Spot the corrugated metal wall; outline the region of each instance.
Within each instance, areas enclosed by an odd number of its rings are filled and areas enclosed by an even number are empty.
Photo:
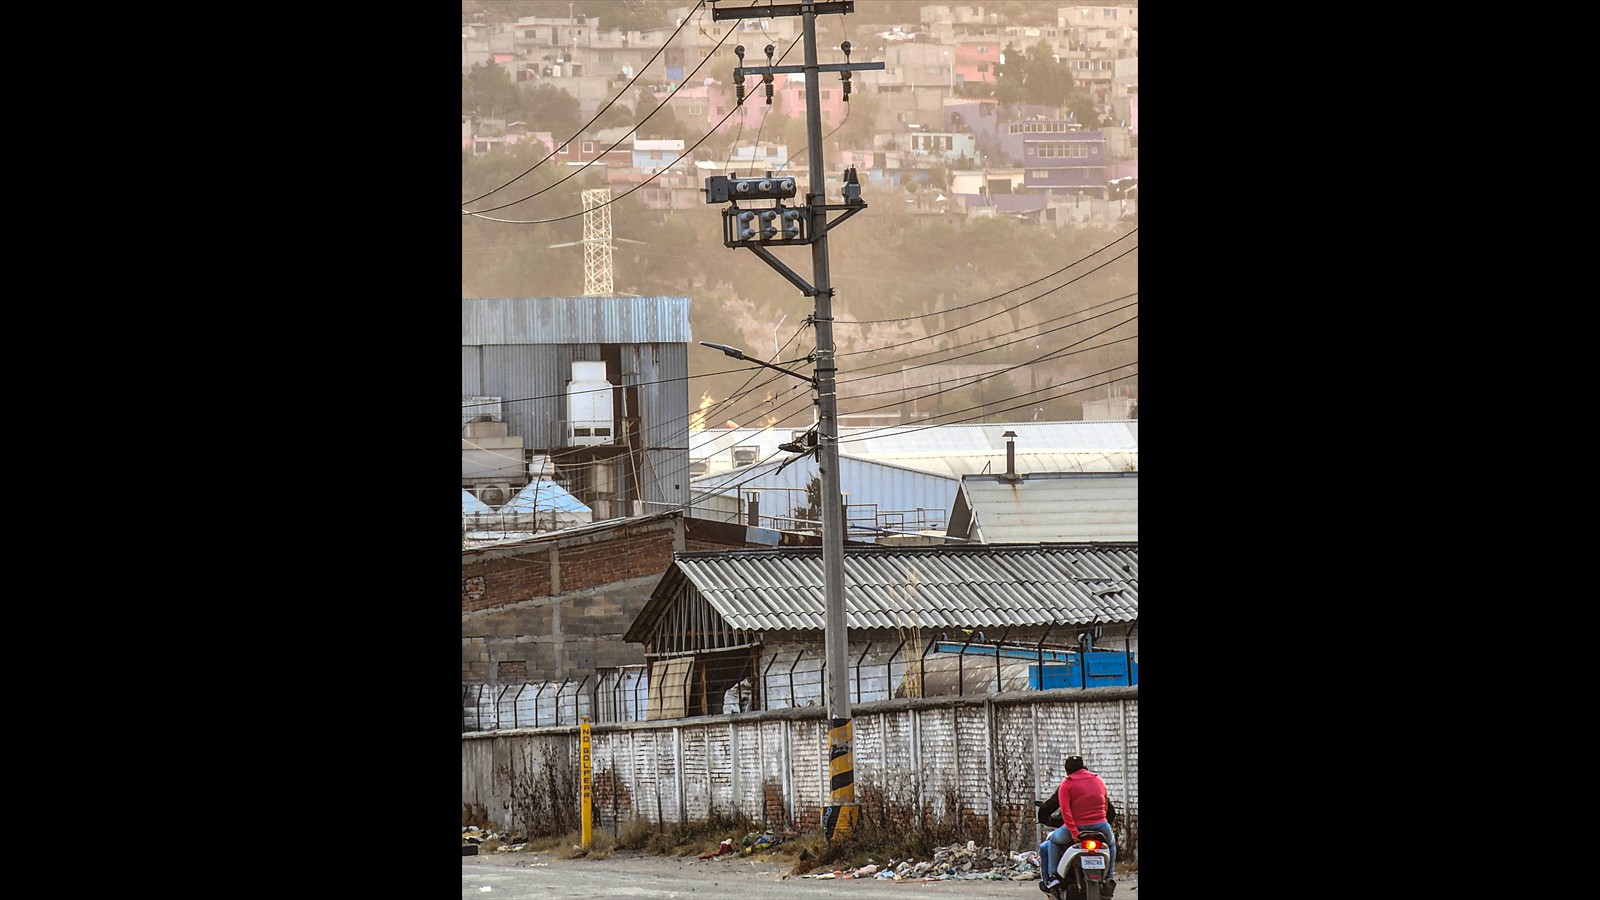
[[[646,343],[691,343],[688,296],[619,297],[578,296],[554,298],[462,298],[462,341],[464,345],[503,345],[573,343],[641,344]]]
[[[1119,829],[1138,828],[1138,688],[1096,688],[960,699],[938,698],[861,705],[851,710],[858,803],[867,789],[880,790],[889,801],[926,809],[936,818],[948,810],[989,830],[996,843],[1017,850],[1032,849],[1043,835],[1032,819],[1032,804],[1060,782],[1063,757],[1078,753],[1104,780],[1119,811]],[[705,820],[713,809],[725,815],[737,811],[759,821],[815,828],[823,804],[828,741],[822,708],[653,723],[591,727],[593,781],[609,785],[594,802],[599,825],[617,829],[634,817],[672,824]],[[493,830],[512,829],[506,818],[512,796],[548,783],[540,767],[548,746],[565,765],[576,766],[578,738],[575,727],[463,736],[462,805],[484,811]]]
[[[640,476],[642,497],[647,501],[646,514],[687,506],[689,499],[689,417],[687,387],[688,370],[686,345],[655,343],[624,348],[623,386],[636,386],[641,409],[636,413],[642,417],[644,456]],[[627,375],[631,364],[634,375]]]
[[[620,346],[620,372],[607,372],[613,383],[637,389],[639,409],[625,411],[642,419],[644,452],[639,475],[646,512],[661,512],[688,504],[688,344],[691,340],[688,297],[463,298],[462,310],[462,395],[502,396],[508,432],[522,437],[525,449],[546,449],[564,444],[563,423],[569,418],[566,393],[574,361],[603,361],[604,345]]]

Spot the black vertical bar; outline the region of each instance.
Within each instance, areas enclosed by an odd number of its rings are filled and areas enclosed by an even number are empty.
[[[886,669],[885,686],[886,699],[892,699],[893,695],[892,684],[892,665],[893,659],[897,657],[905,645],[906,640],[903,637],[896,649],[891,655],[885,665]]]
[[[1125,631],[1124,640],[1125,663],[1128,682],[1130,686],[1137,683],[1132,669],[1131,656],[1131,635],[1138,625],[1136,621]]]

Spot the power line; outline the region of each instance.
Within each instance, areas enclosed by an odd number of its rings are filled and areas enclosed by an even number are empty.
[[[477,202],[509,186],[532,172],[555,155],[557,148],[568,145],[577,139],[623,96],[666,49],[688,24],[693,15],[704,6],[705,0],[699,0],[695,8],[688,13],[675,31],[663,41],[661,46],[641,68],[638,73],[609,101],[600,108],[593,117],[565,142],[553,144],[550,153],[527,170],[504,184],[476,197],[462,202],[463,206]]]
[[[469,215],[504,224],[539,224],[558,221],[573,217],[573,215],[544,220],[522,221],[498,219],[481,214],[508,208],[535,197],[588,169],[596,160],[591,159],[548,186],[515,201],[479,211],[462,210],[462,215]],[[679,83],[655,109],[633,126],[634,132],[664,107],[702,67],[714,57],[716,51],[732,34],[731,28],[705,58],[701,60],[683,81]],[[714,127],[675,159],[673,163],[683,160],[689,153],[718,131],[733,113],[741,108],[743,104],[737,104]],[[663,167],[640,183],[609,201],[606,205],[628,195],[659,177],[669,167]],[[619,139],[606,148],[596,159],[600,158],[623,142]]]
[[[1113,245],[1128,237],[1132,236],[1139,229],[1135,228],[1118,237],[1109,243],[1098,248],[1083,257],[1039,278],[1025,284],[1012,288],[990,297],[957,307],[913,316],[904,316],[891,319],[869,320],[856,320],[842,321],[841,324],[847,324],[858,325],[908,321],[931,316],[947,314],[985,303],[1034,285],[1057,275],[1071,268],[1108,249]],[[1108,263],[1120,258],[1129,251],[1125,252],[1112,259]],[[1103,265],[1090,272],[1099,270]],[[1072,284],[1069,280],[1066,284]],[[1040,299],[1036,297],[1032,299]]]

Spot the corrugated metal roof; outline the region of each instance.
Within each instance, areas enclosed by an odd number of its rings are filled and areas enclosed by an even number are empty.
[[[950,534],[984,543],[1014,543],[1032,541],[1138,541],[1138,472],[1113,473],[1045,473],[1028,475],[1018,482],[1008,482],[995,475],[964,476],[948,526]]]
[[[1031,544],[943,547],[845,548],[844,567],[846,619],[848,628],[944,627],[965,628],[1136,621],[1138,617],[1137,576],[1138,546],[1131,543]],[[679,554],[624,639],[631,642],[646,642],[663,613],[681,597],[685,578],[735,628],[751,630],[823,630],[826,620],[821,548],[805,547],[774,550]]]
[[[972,474],[1005,472],[1007,456],[1005,432],[1012,429],[1019,434],[1012,452],[1017,472],[1121,472],[1138,470],[1137,420],[1038,423],[992,426],[941,425],[932,427],[846,428],[841,430],[840,457],[869,460],[951,478]],[[741,428],[737,429],[703,429],[690,432],[690,458],[707,463],[709,473],[741,471],[734,463],[733,447],[755,448],[757,459],[783,459],[788,455],[778,450],[778,445],[793,439],[793,433],[803,428]]]
[[[625,297],[617,296],[580,296],[576,297],[494,298],[462,298],[462,345],[492,345],[618,343],[622,344],[689,343],[691,339],[689,297],[679,296]]]
[[[1137,451],[1072,451],[1028,453],[1018,451],[1013,454],[1017,473],[1110,472],[1136,471],[1138,467]],[[1005,451],[967,453],[947,453],[923,456],[899,455],[876,457],[882,462],[955,478],[967,475],[996,474],[1004,472],[1007,464]]]

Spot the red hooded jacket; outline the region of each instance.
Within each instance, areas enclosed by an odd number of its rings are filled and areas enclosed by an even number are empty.
[[[1100,776],[1085,768],[1074,771],[1065,777],[1058,788],[1058,797],[1063,824],[1068,827],[1073,841],[1078,839],[1078,825],[1092,825],[1106,821],[1107,788]]]

